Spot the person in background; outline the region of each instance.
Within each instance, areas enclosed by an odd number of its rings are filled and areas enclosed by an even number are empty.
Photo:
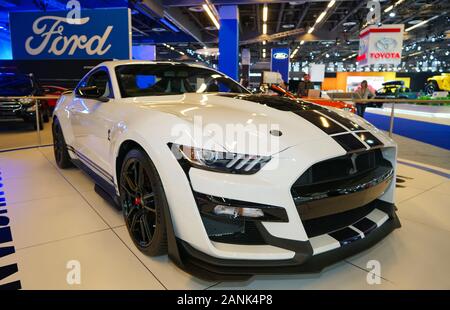
[[[287,86],[285,82],[284,81],[280,81],[282,82],[278,85],[285,90],[287,90]]]
[[[306,97],[308,96],[308,92],[310,89],[314,89],[314,85],[310,80],[310,76],[307,74],[306,73],[303,77],[303,81],[300,81],[297,92],[297,95],[300,97]]]
[[[368,87],[368,84],[366,80],[363,80],[360,85],[360,86],[355,92],[357,98],[362,99],[370,99],[374,97],[374,95],[370,90]],[[366,103],[357,103],[355,104],[357,112],[357,115],[364,118],[364,116],[366,108]]]
[[[250,87],[249,86],[249,81],[246,79],[242,79],[241,81],[241,85],[245,87],[246,88]]]

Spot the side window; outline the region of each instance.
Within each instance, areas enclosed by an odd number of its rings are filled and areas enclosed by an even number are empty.
[[[112,98],[113,97],[113,93],[111,89],[110,80],[107,71],[103,70],[99,70],[84,78],[79,84],[77,88],[83,87],[87,87],[96,86],[103,95],[104,96],[108,98]]]
[[[88,87],[92,86],[96,86],[103,95],[103,96],[107,97],[111,97],[110,85],[109,81],[109,77],[107,72],[103,70],[99,70],[90,76],[87,81],[86,86]]]

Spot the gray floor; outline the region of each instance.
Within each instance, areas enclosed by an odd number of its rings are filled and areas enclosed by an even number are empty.
[[[450,151],[445,149],[441,148],[415,140],[394,134],[393,139],[398,143],[398,156],[404,159],[415,161],[426,164],[450,170]]]
[[[44,127],[40,134],[40,142],[37,132],[38,131],[33,128],[33,124],[27,123],[20,121],[8,121],[0,120],[0,150],[21,148],[26,147],[41,145],[47,145],[52,143],[51,121],[48,123],[44,123]]]
[[[139,252],[130,239],[121,214],[94,192],[92,180],[77,169],[60,170],[56,167],[51,146],[38,149],[32,149],[0,153],[0,168],[4,193],[7,203],[6,208],[13,237],[13,241],[6,245],[15,247],[17,253],[0,258],[0,266],[16,263],[20,272],[0,281],[0,285],[19,279],[25,289],[278,289],[450,289],[450,266],[447,261],[450,254],[450,207],[450,178],[400,164],[398,173],[404,181],[396,192],[396,203],[402,226],[372,248],[315,274],[258,276],[244,282],[209,282],[198,279],[176,267],[166,256],[148,257]],[[80,263],[81,284],[70,284],[67,279],[73,261]],[[380,269],[372,270],[371,265],[375,261],[380,263]],[[376,279],[375,284],[367,279]]]

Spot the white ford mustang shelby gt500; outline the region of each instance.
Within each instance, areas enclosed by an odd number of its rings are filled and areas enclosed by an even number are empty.
[[[396,147],[394,142],[364,120],[350,113],[293,99],[253,94],[228,77],[216,71],[199,66],[165,62],[115,61],[100,64],[85,76],[74,91],[61,97],[55,110],[53,128],[55,158],[60,169],[74,164],[95,179],[97,192],[123,210],[126,225],[132,239],[140,251],[152,256],[166,254],[179,266],[203,278],[247,278],[254,274],[277,273],[318,272],[326,266],[369,247],[400,226],[394,206]]]

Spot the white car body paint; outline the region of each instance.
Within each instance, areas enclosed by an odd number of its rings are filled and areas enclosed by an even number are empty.
[[[308,121],[290,112],[280,111],[258,103],[210,94],[189,93],[176,95],[122,98],[114,70],[117,65],[140,64],[152,64],[144,61],[116,61],[99,64],[109,71],[114,98],[106,102],[75,97],[73,93],[61,96],[54,113],[59,120],[67,143],[90,159],[113,177],[114,185],[118,195],[116,160],[121,144],[128,140],[134,141],[142,147],[154,163],[160,175],[168,201],[176,236],[210,256],[225,259],[260,260],[276,260],[292,258],[295,252],[271,246],[256,246],[221,244],[209,239],[197,207],[188,179],[167,145],[176,138],[184,144],[202,148],[201,144],[186,134],[180,137],[172,137],[172,127],[182,124],[192,129],[194,116],[201,116],[204,124],[212,123],[224,128],[229,123],[246,123],[250,121],[256,125],[278,124],[283,135],[275,138],[279,141],[279,149],[270,149],[265,153],[250,153],[254,155],[271,155],[278,160],[271,161],[258,172],[251,175],[227,174],[191,168],[189,174],[194,191],[215,196],[276,206],[285,208],[289,219],[288,223],[263,222],[264,226],[271,235],[281,238],[302,241],[309,240],[291,195],[291,185],[313,164],[329,159],[345,155],[346,151],[326,133]],[[366,128],[384,144],[383,155],[396,168],[396,144],[383,133],[353,113],[328,108]],[[222,141],[217,141],[216,150],[249,154],[248,145],[241,145],[228,136]],[[379,199],[394,204],[395,179]],[[322,250],[336,248],[319,242]],[[255,132],[250,136],[271,135],[267,132]],[[77,159],[76,154],[70,153],[72,158]]]

